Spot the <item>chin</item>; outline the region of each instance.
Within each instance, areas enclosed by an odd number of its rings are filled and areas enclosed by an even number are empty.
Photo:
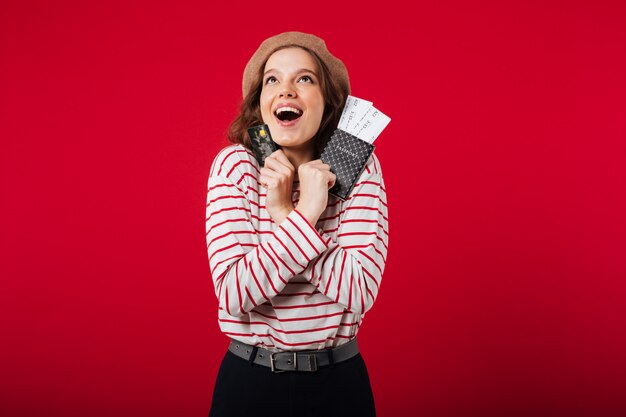
[[[282,132],[279,126],[276,133],[272,132],[273,141],[282,146],[296,146],[301,145],[309,141],[311,139],[302,139],[303,135],[296,132]]]
[[[282,147],[288,147],[295,148],[312,144],[312,139],[304,140],[300,139],[286,138],[281,138],[273,140]]]

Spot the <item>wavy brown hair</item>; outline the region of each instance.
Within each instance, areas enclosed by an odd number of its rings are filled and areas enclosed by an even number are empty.
[[[295,45],[287,45],[274,50],[272,54],[278,50],[295,47],[305,50],[314,58],[319,69],[319,78],[320,86],[324,100],[324,111],[319,129],[313,139],[316,146],[317,158],[337,126],[348,95],[332,77],[325,63],[312,51],[307,48]],[[228,129],[228,140],[234,144],[240,144],[252,151],[250,139],[247,132],[247,128],[264,123],[262,119],[260,108],[260,100],[265,63],[256,75],[250,91],[241,103],[239,115],[233,120]]]

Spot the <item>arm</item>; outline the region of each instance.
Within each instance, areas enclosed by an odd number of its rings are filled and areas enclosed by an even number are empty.
[[[339,216],[339,224],[336,241],[332,240],[327,233],[321,232],[322,239],[329,242],[327,251],[311,263],[303,275],[325,295],[355,314],[363,314],[371,308],[377,296],[386,260],[388,244],[388,226],[386,194],[380,168],[375,158],[373,158],[355,186],[350,198],[343,203]]]
[[[306,267],[309,261],[315,258],[327,248],[327,244],[296,210],[292,211],[274,231],[257,231],[253,226],[253,217],[248,196],[240,187],[242,177],[248,174],[238,169],[231,169],[235,164],[227,164],[219,171],[215,172],[209,177],[206,212],[206,230],[207,248],[211,272],[219,304],[229,315],[238,316],[244,315],[256,306],[269,300],[281,291],[292,277],[301,273]],[[260,234],[266,234],[270,236],[260,244]],[[255,196],[256,191],[248,189],[247,193],[251,196]],[[261,222],[272,220],[256,218]]]

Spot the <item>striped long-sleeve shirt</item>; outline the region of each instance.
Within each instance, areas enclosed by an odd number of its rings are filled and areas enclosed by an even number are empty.
[[[274,223],[265,208],[265,190],[259,184],[259,166],[252,154],[241,145],[224,148],[214,160],[209,177],[206,213],[206,233],[208,256],[216,295],[219,301],[219,322],[221,330],[228,336],[243,342],[275,350],[321,349],[338,346],[354,338],[365,314],[372,307],[379,290],[388,249],[388,224],[386,194],[378,160],[373,154],[349,198],[344,202],[330,194],[327,207],[314,227],[298,212],[299,182],[294,180],[292,198],[296,207],[279,226]]]

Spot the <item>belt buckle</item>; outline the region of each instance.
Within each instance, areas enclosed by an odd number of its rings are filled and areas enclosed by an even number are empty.
[[[276,368],[275,361],[276,360],[275,355],[280,354],[284,354],[287,352],[274,352],[270,354],[270,363],[271,371],[274,373],[282,373],[290,371],[289,369],[280,369]],[[297,355],[295,351],[293,353],[293,363],[294,371],[297,371]]]
[[[317,365],[316,355],[314,354],[309,354],[308,357],[308,362],[310,369],[305,369],[305,371],[310,372],[315,372],[318,370]]]
[[[298,369],[297,356],[297,352],[292,352],[293,358],[293,369],[277,369],[275,362],[276,360],[275,355],[280,354],[285,354],[288,352],[275,352],[270,354],[270,368],[273,373],[280,373],[292,371],[317,372],[317,362],[315,354],[307,354],[305,358],[306,358],[308,367],[306,367],[303,369]]]

